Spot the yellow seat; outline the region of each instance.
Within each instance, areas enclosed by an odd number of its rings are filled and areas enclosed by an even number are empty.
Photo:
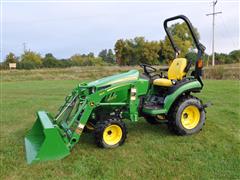
[[[159,79],[155,79],[153,82],[154,85],[160,86],[164,86],[169,87],[173,85],[171,80],[164,78],[157,78]]]
[[[154,80],[153,83],[155,85],[160,86],[169,87],[173,85],[175,84],[173,83],[179,80],[183,80],[182,79],[186,74],[186,72],[184,71],[187,65],[187,60],[184,58],[177,58],[175,59],[174,59],[168,70],[168,79],[166,78],[159,78]]]

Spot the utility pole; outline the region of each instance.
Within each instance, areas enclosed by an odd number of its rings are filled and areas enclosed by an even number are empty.
[[[23,51],[26,52],[26,44],[27,43],[23,42]]]
[[[208,16],[212,15],[213,19],[212,17],[212,66],[215,66],[215,53],[214,49],[215,35],[215,15],[223,13],[221,12],[215,12],[215,7],[217,3],[217,0],[215,1],[213,0],[213,12],[209,14],[206,14],[206,16]]]

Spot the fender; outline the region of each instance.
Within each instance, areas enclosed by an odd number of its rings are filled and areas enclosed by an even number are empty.
[[[182,95],[182,94],[186,92],[190,92],[198,90],[201,90],[202,88],[202,86],[200,82],[196,80],[197,81],[193,81],[183,85],[180,87],[174,92],[166,97],[164,101],[164,109],[166,112],[164,113],[167,113],[170,109],[172,105],[178,97]]]

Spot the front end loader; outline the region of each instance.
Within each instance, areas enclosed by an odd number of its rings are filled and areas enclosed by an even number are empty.
[[[205,48],[198,40],[194,32],[191,24],[187,17],[180,15],[164,20],[164,27],[175,52],[176,56],[169,68],[163,71],[167,71],[167,75],[157,73],[158,70],[147,64],[140,64],[144,72],[141,76],[138,70],[132,70],[128,72],[107,77],[88,83],[82,83],[75,87],[69,95],[65,98],[65,102],[59,109],[58,113],[54,116],[44,111],[37,111],[37,119],[31,130],[27,134],[25,138],[25,145],[27,161],[29,164],[40,161],[49,160],[61,159],[69,155],[71,150],[79,140],[83,132],[94,132],[96,143],[99,147],[108,148],[113,148],[123,144],[127,136],[127,129],[123,120],[128,119],[133,122],[138,121],[139,117],[144,117],[150,124],[156,124],[162,121],[166,121],[169,128],[179,135],[189,135],[199,132],[202,128],[205,121],[205,105],[201,103],[203,102],[191,94],[200,92],[203,87],[203,83],[201,79],[201,74],[203,65],[201,58]],[[190,69],[192,62],[184,58],[177,58],[179,51],[172,38],[167,25],[168,22],[177,19],[181,19],[185,21],[189,28],[198,51],[198,58],[196,59],[195,68],[189,77],[187,74]]]

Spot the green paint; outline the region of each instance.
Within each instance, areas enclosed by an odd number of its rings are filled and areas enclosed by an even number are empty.
[[[41,111],[37,113],[37,119],[31,130],[28,133],[25,138],[25,144],[27,159],[28,164],[36,162],[40,160],[46,160],[61,159],[66,156],[70,154],[70,150],[66,145],[58,131],[58,130],[53,124],[46,113]]]
[[[199,81],[195,80],[197,81],[190,82],[184,85],[179,88],[173,93],[166,97],[164,103],[164,108],[166,111],[167,113],[168,111],[169,110],[171,106],[179,95],[183,94],[182,93],[192,89],[202,88],[202,87]]]
[[[143,112],[150,115],[156,115],[163,114],[167,113],[166,109],[147,109],[143,108]]]
[[[134,81],[138,80],[139,76],[139,72],[136,70],[131,70],[125,73],[115,75],[103,78],[89,83],[88,86],[94,86],[98,88],[99,87],[108,85],[112,85],[124,82]]]

